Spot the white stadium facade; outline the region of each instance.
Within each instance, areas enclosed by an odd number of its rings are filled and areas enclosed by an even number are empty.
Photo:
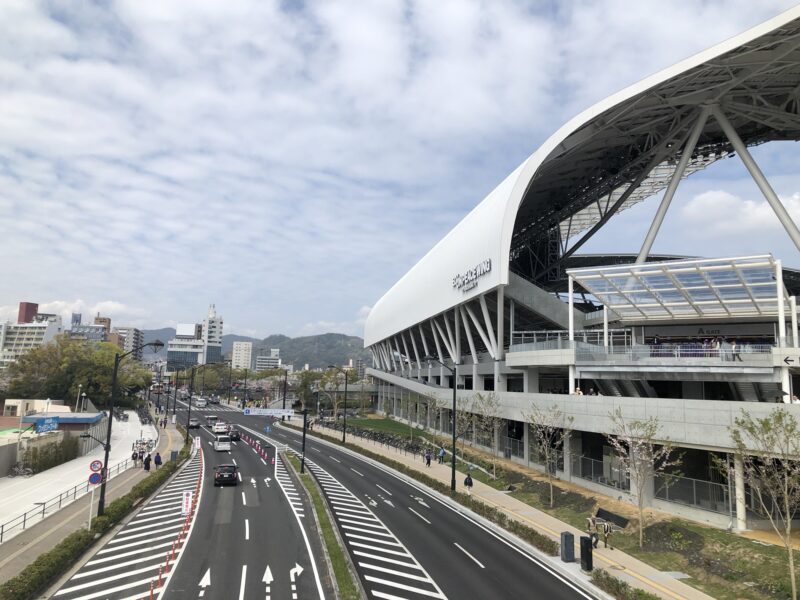
[[[792,240],[800,250],[800,232],[747,148],[764,143],[800,139],[800,6],[644,80],[600,102],[568,122],[504,180],[375,304],[365,325],[365,346],[372,352],[379,410],[435,431],[451,432],[453,386],[460,406],[470,406],[475,394],[494,393],[502,423],[494,453],[540,469],[526,415],[556,406],[573,420],[555,467],[559,477],[600,493],[632,500],[630,478],[620,468],[606,437],[614,429],[610,415],[619,409],[626,420],[657,416],[663,435],[685,453],[681,477],[669,486],[648,481],[645,505],[723,527],[742,529],[761,526],[753,512],[729,430],[743,407],[756,418],[768,414],[777,402],[790,402],[800,369],[795,296],[800,292],[800,273],[786,268],[766,247],[759,256],[719,257],[656,256],[649,252],[681,179],[722,159],[741,160]],[[583,255],[577,252],[610,218],[633,205],[660,194],[659,207],[645,240],[630,240],[630,255]],[[736,473],[729,483],[712,466],[714,455],[729,460]],[[800,403],[785,406],[800,419]]]

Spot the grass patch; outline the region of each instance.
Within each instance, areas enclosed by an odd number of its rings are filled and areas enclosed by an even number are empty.
[[[777,546],[766,546],[722,530],[675,518],[667,518],[662,514],[645,529],[645,545],[643,549],[638,548],[638,519],[633,506],[625,516],[632,520],[627,529],[614,535],[613,542],[615,547],[662,571],[677,571],[691,575],[684,582],[719,600],[784,600],[792,595],[785,549]],[[472,470],[472,477],[498,490],[507,490],[513,485],[511,496],[583,531],[587,517],[595,511],[597,506],[608,506],[612,499],[574,491],[555,482],[555,501],[553,509],[549,508],[549,487],[544,479],[524,473],[519,466],[497,458],[497,479],[478,470]],[[409,425],[390,419],[349,419],[347,424],[407,436]],[[392,467],[440,491],[438,485],[433,485],[388,459],[356,446],[347,446]],[[467,445],[463,458],[491,471],[491,457]],[[444,441],[449,449],[449,440],[415,430],[415,436],[424,437],[434,443]]]
[[[311,476],[308,472],[300,474],[300,460],[293,455],[286,455],[295,468],[311,498],[320,527],[323,539],[327,549],[339,591],[339,597],[345,600],[359,600],[361,596],[359,589],[355,581],[343,549],[340,545],[335,533],[324,504],[324,500]]]
[[[611,575],[607,571],[600,569],[596,569],[592,571],[591,580],[593,584],[613,597],[618,600],[659,600],[659,596],[631,586],[627,583]]]

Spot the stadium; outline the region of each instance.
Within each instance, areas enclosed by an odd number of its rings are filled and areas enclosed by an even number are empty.
[[[711,524],[740,530],[764,526],[755,514],[729,428],[744,407],[754,418],[768,414],[778,401],[800,419],[800,404],[791,404],[800,364],[795,296],[800,292],[800,273],[785,266],[768,248],[753,256],[658,256],[650,252],[681,180],[724,159],[741,161],[798,250],[800,231],[748,149],[759,144],[800,139],[800,6],[622,90],[576,116],[557,131],[471,211],[375,304],[365,324],[365,345],[371,352],[381,411],[433,431],[451,432],[455,421],[450,407],[454,388],[459,404],[468,407],[476,394],[493,394],[502,423],[494,448],[473,428],[466,434],[474,444],[530,467],[545,468],[533,447],[527,414],[557,406],[572,422],[552,468],[559,477],[599,493],[632,500],[630,475],[621,467],[606,437],[613,429],[612,414],[619,410],[626,419],[657,418],[663,435],[685,453],[681,473],[668,487],[656,478],[646,484],[646,506]],[[623,255],[589,255],[578,252],[614,216],[647,199],[659,205],[647,234]],[[714,466],[716,457],[729,462],[735,477],[724,478]]]

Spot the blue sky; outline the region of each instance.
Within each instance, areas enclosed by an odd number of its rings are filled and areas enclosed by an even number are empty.
[[[793,6],[794,0],[734,0],[636,2],[613,0],[563,2],[341,1],[296,3],[199,1],[47,2],[5,0],[0,13],[0,318],[15,318],[17,301],[34,301],[50,312],[107,313],[115,324],[151,328],[201,320],[212,302],[224,317],[226,331],[261,337],[273,333],[299,335],[331,331],[359,334],[370,306],[454,225],[568,118],[613,92]],[[799,257],[737,159],[729,160],[687,180],[681,187],[653,251],[714,256],[771,251],[790,265],[800,267]],[[800,218],[800,152],[794,143],[758,147],[756,157],[793,214]],[[620,215],[584,249],[588,252],[637,251],[656,205],[656,197]]]

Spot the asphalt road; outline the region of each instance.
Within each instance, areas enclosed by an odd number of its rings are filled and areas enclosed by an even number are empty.
[[[389,471],[311,437],[307,437],[306,456],[333,509],[335,520],[368,595],[384,598],[500,598],[504,597],[560,599],[593,597],[566,580],[538,558],[529,554],[433,497],[421,486],[409,484]],[[232,411],[225,414],[226,420],[300,451],[301,433],[275,425],[267,435],[262,432],[269,420]],[[202,410],[197,416],[209,414]]]
[[[278,598],[318,599],[327,595],[319,582],[315,561],[320,561],[320,549],[312,545],[310,553],[299,524],[305,522],[305,511],[301,501],[294,493],[280,462],[274,466],[275,448],[266,448],[269,457],[265,460],[243,440],[232,444],[231,452],[216,452],[211,445],[214,435],[204,426],[199,430],[190,430],[192,435],[202,438],[207,474],[201,503],[198,509],[194,535],[190,539],[181,561],[169,580],[163,597],[221,599]],[[213,487],[213,466],[232,463],[238,465],[241,481],[235,486]],[[215,410],[221,421],[236,413]],[[196,412],[191,413],[203,422],[209,411]],[[183,410],[179,417],[183,423],[187,414]]]

